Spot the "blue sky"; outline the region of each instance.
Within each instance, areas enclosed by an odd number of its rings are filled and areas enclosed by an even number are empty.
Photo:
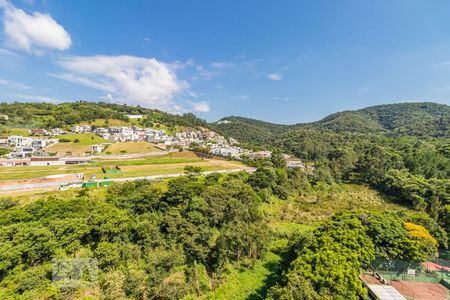
[[[333,112],[379,104],[412,101],[429,101],[450,104],[450,1],[298,1],[229,1],[170,0],[158,1],[116,1],[0,0],[0,101],[32,100],[56,102],[77,100],[106,101],[141,105],[176,113],[191,111],[212,122],[228,115],[241,115],[280,123],[313,122]]]

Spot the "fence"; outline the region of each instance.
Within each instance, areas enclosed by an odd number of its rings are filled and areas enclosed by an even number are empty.
[[[391,260],[381,258],[377,258],[371,267],[373,271],[386,280],[391,281],[408,281],[430,283],[440,283],[450,289],[450,263],[446,260],[438,258],[422,263],[400,260],[395,259]]]

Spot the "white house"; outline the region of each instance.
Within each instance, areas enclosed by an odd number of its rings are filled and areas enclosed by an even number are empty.
[[[100,144],[96,145],[94,145],[90,146],[90,150],[95,153],[99,153],[102,152],[105,147],[104,145]]]
[[[120,127],[120,133],[124,135],[130,135],[134,133],[134,132],[133,128],[124,126],[122,127]]]
[[[71,129],[72,132],[77,133],[82,133],[84,130],[83,126],[80,126],[76,125],[78,126],[73,126]]]
[[[21,148],[16,148],[16,150],[8,154],[8,157],[11,158],[22,158],[31,157],[31,156],[34,151],[35,150],[31,147],[19,147]]]
[[[286,164],[288,168],[299,168],[303,169],[305,168],[305,164],[300,160],[289,160],[285,162],[287,163]]]
[[[126,115],[127,118],[132,119],[142,119],[143,117],[143,115]]]
[[[90,125],[84,125],[83,128],[83,132],[92,132],[92,126]]]
[[[113,134],[117,133],[121,133],[120,132],[121,129],[118,127],[109,127],[108,129],[109,133]]]
[[[9,136],[8,139],[8,145],[18,147],[27,147],[31,146],[32,142],[32,139],[30,138],[19,136]]]
[[[45,148],[48,144],[48,140],[44,139],[33,139],[32,142],[32,147],[35,148],[40,149]]]
[[[209,152],[215,155],[224,156],[228,157],[239,158],[240,157],[241,149],[238,147],[216,147],[212,149]]]
[[[108,133],[108,129],[106,128],[99,127],[95,129],[94,132],[98,134],[103,134]]]
[[[50,130],[50,135],[54,136],[57,135],[62,135],[67,134],[67,132],[59,128],[55,128]]]

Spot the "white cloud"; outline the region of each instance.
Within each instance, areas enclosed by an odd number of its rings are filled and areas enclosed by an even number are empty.
[[[214,62],[210,64],[211,67],[217,69],[225,69],[230,68],[234,66],[234,63],[230,62]]]
[[[277,73],[272,73],[268,75],[268,79],[276,81],[278,81],[282,79],[282,75],[281,75]]]
[[[194,80],[200,79],[204,79],[209,80],[216,76],[218,76],[222,73],[220,71],[216,70],[209,70],[202,65],[197,65],[196,64],[195,69],[197,72],[198,76],[194,76]]]
[[[176,65],[169,64],[158,61],[153,58],[144,58],[132,56],[108,56],[101,55],[88,57],[78,56],[66,57],[57,62],[61,66],[69,72],[61,74],[52,75],[67,81],[103,91],[111,95],[111,97],[119,96],[117,100],[123,102],[130,104],[137,104],[172,112],[180,110],[173,101],[173,97],[188,88],[188,84],[184,81],[179,81],[175,73]]]
[[[10,80],[1,79],[0,77],[0,85],[11,88],[11,89],[18,90],[27,90],[31,88],[31,87],[25,84],[19,82],[15,82]]]
[[[10,46],[16,48],[22,49],[28,52],[38,54],[45,50],[67,50],[71,45],[71,38],[68,32],[49,15],[36,12],[32,14],[28,14],[24,11],[15,7],[10,3],[4,0],[0,0],[0,8],[3,8],[3,17],[4,33]]]
[[[273,97],[273,100],[278,101],[289,101],[292,99],[289,97]]]
[[[368,93],[371,89],[371,87],[367,86],[363,86],[357,89],[357,93],[358,95],[362,95]]]
[[[7,56],[11,58],[20,58],[21,56],[13,52],[6,49],[0,48],[0,56]]]
[[[210,107],[208,103],[205,101],[201,101],[203,102],[199,102],[195,103],[191,102],[192,108],[195,112],[205,113],[210,111]]]
[[[103,100],[112,101],[110,102],[114,101],[114,97],[110,94],[106,94],[106,95],[100,97],[101,100]]]
[[[225,70],[231,68],[235,66],[235,64],[231,62],[213,62],[209,64],[206,66],[194,63],[193,60],[189,60],[190,64],[186,66],[191,66],[195,67],[196,75],[192,77],[193,80],[197,80],[201,79],[205,80],[209,80],[215,77],[223,75]]]

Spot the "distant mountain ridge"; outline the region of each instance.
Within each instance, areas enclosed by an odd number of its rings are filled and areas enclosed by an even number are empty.
[[[424,135],[435,136],[443,136],[448,135],[449,131],[450,117],[450,106],[444,104],[440,104],[428,102],[422,102],[418,103],[406,103],[379,105],[353,111],[346,111],[333,114],[317,122],[313,123],[316,127],[326,128],[335,131],[374,132],[384,132],[402,135],[407,135],[420,136]],[[356,125],[362,126],[359,128],[345,128],[351,125]]]
[[[290,130],[303,129],[327,130],[335,132],[346,132],[372,134],[379,133],[388,135],[403,136],[413,136],[450,137],[450,106],[448,105],[429,102],[415,102],[413,103],[405,103],[378,105],[356,110],[345,111],[332,114],[318,121],[310,123],[302,123],[291,125],[282,125],[246,118],[233,116],[224,118],[212,125],[217,130],[224,134],[233,136],[244,141],[269,141],[275,135]]]
[[[54,128],[59,127],[65,127],[84,122],[93,122],[98,119],[128,121],[127,115],[134,114],[144,115],[144,118],[137,123],[142,126],[152,126],[160,124],[170,127],[179,126],[196,127],[200,126],[207,127],[227,136],[235,138],[242,142],[249,142],[257,144],[272,144],[274,137],[293,131],[303,130],[326,131],[342,133],[382,134],[391,136],[442,137],[450,137],[450,105],[427,102],[378,105],[357,110],[350,110],[332,114],[316,122],[288,125],[276,124],[254,119],[236,116],[226,117],[215,123],[207,123],[203,120],[190,113],[182,116],[169,114],[161,111],[135,106],[97,102],[78,101],[74,102],[56,104],[44,103],[0,103],[0,115],[5,116],[0,118],[0,127]]]

